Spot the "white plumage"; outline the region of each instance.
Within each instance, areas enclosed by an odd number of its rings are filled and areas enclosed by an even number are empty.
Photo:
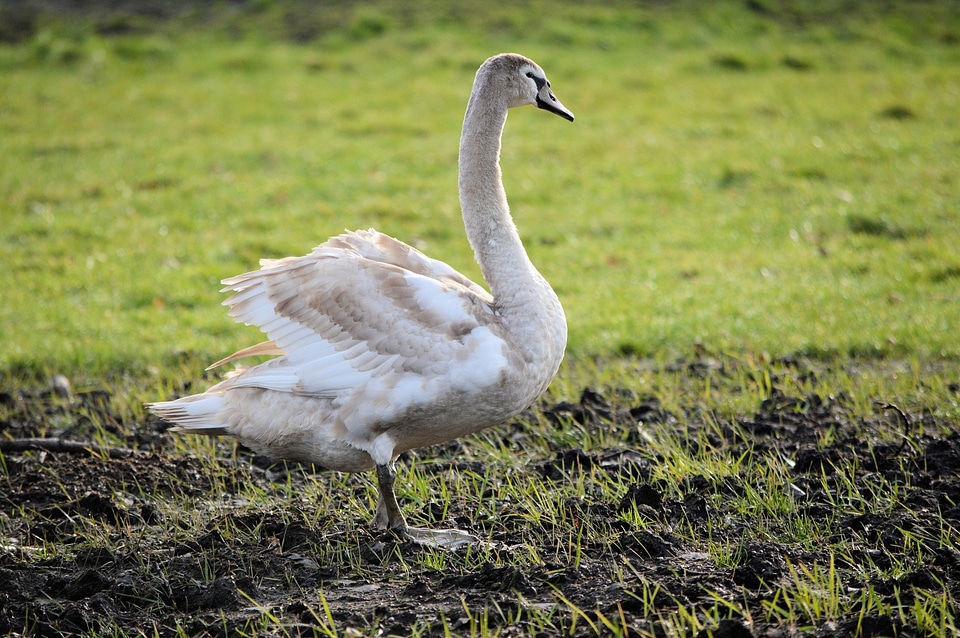
[[[305,256],[261,261],[261,269],[225,280],[230,315],[239,322],[260,327],[270,340],[232,354],[215,365],[254,355],[278,355],[267,362],[244,369],[199,395],[147,405],[151,411],[176,424],[175,431],[236,436],[246,446],[272,457],[313,463],[336,470],[353,472],[377,467],[380,496],[374,526],[393,529],[418,541],[454,546],[473,538],[454,530],[420,530],[407,527],[393,491],[395,458],[404,451],[457,438],[505,420],[527,407],[548,385],[559,367],[566,341],[566,322],[557,296],[528,259],[510,216],[500,176],[499,152],[507,108],[531,103],[573,121],[573,115],[555,98],[542,70],[533,61],[513,53],[488,58],[477,72],[461,136],[459,189],[466,233],[492,294],[454,270],[397,240],[372,230],[351,232],[330,239]]]

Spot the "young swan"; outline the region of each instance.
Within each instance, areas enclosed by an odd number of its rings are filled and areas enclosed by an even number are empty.
[[[261,261],[261,269],[223,281],[233,295],[223,303],[237,321],[260,327],[270,341],[244,349],[210,367],[252,355],[279,355],[269,361],[242,370],[201,394],[147,405],[152,412],[175,424],[173,431],[236,437],[246,447],[275,458],[311,463],[338,471],[355,472],[376,467],[380,499],[372,524],[425,544],[454,548],[477,539],[459,530],[430,530],[408,527],[394,493],[395,459],[406,450],[452,440],[506,420],[530,405],[547,387],[560,365],[566,342],[566,320],[557,296],[529,260],[509,213],[499,165],[501,137],[509,108],[532,104],[573,122],[574,115],[557,100],[541,67],[517,54],[502,54],[486,60],[478,70],[464,119],[459,156],[459,191],[465,230],[491,293],[441,262],[375,230],[348,232],[329,240],[305,256]]]

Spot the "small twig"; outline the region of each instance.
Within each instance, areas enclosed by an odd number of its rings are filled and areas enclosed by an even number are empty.
[[[111,458],[125,458],[133,455],[133,450],[126,448],[116,448],[103,446],[82,442],[68,441],[56,438],[25,438],[21,439],[0,439],[0,452],[17,452],[37,449],[46,451],[76,454],[84,454],[92,456],[105,456]]]
[[[904,431],[901,443],[896,452],[896,456],[902,452],[908,441],[911,433],[911,422],[904,412],[897,406],[891,403],[881,402],[878,401],[874,403],[880,408],[884,410],[890,410],[895,412],[903,426]]]

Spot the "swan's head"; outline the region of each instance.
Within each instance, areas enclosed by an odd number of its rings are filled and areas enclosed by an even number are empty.
[[[535,62],[521,55],[507,53],[495,56],[484,62],[477,74],[478,81],[482,78],[497,85],[507,99],[509,107],[532,105],[560,116],[570,121],[574,121],[574,114],[561,103],[552,92],[551,85],[544,72]]]

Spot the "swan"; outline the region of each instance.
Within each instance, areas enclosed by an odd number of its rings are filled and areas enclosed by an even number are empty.
[[[239,322],[260,327],[269,340],[226,357],[210,368],[250,356],[273,355],[271,360],[238,371],[202,393],[145,406],[183,433],[233,436],[248,448],[274,458],[310,463],[332,470],[358,472],[375,468],[379,497],[372,526],[428,546],[455,547],[478,539],[460,530],[427,530],[408,526],[395,497],[395,460],[404,451],[455,439],[499,423],[523,411],[549,386],[563,358],[567,334],[566,320],[558,296],[529,260],[510,214],[498,162],[508,108],[531,104],[573,122],[574,115],[555,97],[543,69],[527,57],[507,53],[488,58],[477,71],[464,119],[459,150],[459,193],[465,231],[490,292],[442,262],[375,230],[348,232],[332,238],[305,256],[261,261],[261,269],[224,280],[229,315]]]

